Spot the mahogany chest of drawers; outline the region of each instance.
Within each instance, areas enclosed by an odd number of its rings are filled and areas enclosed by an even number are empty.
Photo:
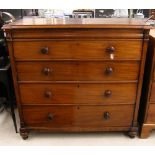
[[[150,32],[150,35],[148,49],[146,63],[145,68],[144,81],[142,95],[141,100],[141,104],[140,111],[139,120],[141,124],[141,128],[140,137],[143,138],[147,138],[152,130],[155,129],[155,31],[153,28]]]
[[[142,84],[149,29],[150,27],[146,25],[144,21],[131,19],[53,19],[27,18],[5,26],[3,28],[6,34],[7,42],[11,59],[13,73],[14,83],[20,118],[20,133],[24,140],[27,138],[30,131],[53,132],[76,132],[111,131],[127,131],[132,138],[136,135],[138,126],[137,121],[137,117]]]

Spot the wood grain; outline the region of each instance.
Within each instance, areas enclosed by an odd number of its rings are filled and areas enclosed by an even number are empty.
[[[13,33],[13,39],[22,41],[24,39],[52,39],[73,40],[94,40],[98,39],[99,40],[116,38],[114,39],[143,39],[143,30],[141,29],[101,29],[89,29],[90,34],[85,28],[81,27],[83,28],[73,29],[67,29],[67,32],[65,27],[65,29],[29,29],[31,30],[25,29],[24,30],[22,29],[15,30],[11,33]],[[6,36],[9,41],[9,30],[5,30],[7,35]]]
[[[120,83],[114,84],[62,84],[30,84],[26,83],[28,84],[20,84],[19,87],[20,87],[21,101],[24,104],[128,104],[135,104],[135,100],[136,96],[137,86],[135,83],[121,84]],[[108,98],[105,94],[105,90],[109,90],[113,93]],[[48,92],[46,91],[51,92],[52,95],[49,98],[45,97],[45,93]]]
[[[86,18],[78,19],[70,18],[72,19],[62,18],[55,18],[47,19],[49,18],[30,17],[25,17],[24,19],[15,21],[15,22],[8,24],[3,26],[3,29],[19,29],[42,28],[47,28],[45,29],[52,28],[93,28],[115,28],[120,29],[124,28],[135,29],[149,29],[153,27],[148,25],[147,25],[145,19],[140,19],[142,20],[131,18],[103,18],[105,19],[99,18]]]
[[[149,124],[155,124],[155,104],[149,104],[148,113],[147,117],[147,121],[145,121]]]
[[[132,40],[128,41],[122,40],[123,41],[117,40],[113,40],[105,41],[107,40],[99,41],[72,41],[74,40],[68,41],[47,41],[39,40],[41,41],[21,42],[14,42],[14,53],[15,59],[19,60],[22,59],[86,59],[84,60],[91,59],[109,59],[110,61],[110,54],[107,50],[107,48],[112,47],[116,48],[115,49],[114,53],[113,51],[114,57],[114,59],[136,59],[140,60],[142,47],[141,44],[142,44],[142,40]],[[48,50],[48,54],[43,54],[41,53],[41,49],[45,47],[48,47],[49,51]]]
[[[58,61],[54,62],[50,61],[45,61],[47,62],[17,62],[16,64],[18,75],[18,80],[21,81],[109,81],[113,80],[117,81],[124,80],[138,80],[140,62],[138,61],[129,62],[125,61],[87,61],[82,62],[80,61]],[[110,74],[106,73],[108,68],[112,68],[112,73]],[[48,68],[49,70],[49,74],[46,74],[45,69]]]
[[[155,102],[155,94],[154,96],[155,92],[155,82],[153,82],[152,85],[150,96],[150,102]]]
[[[133,105],[123,105],[121,106],[43,106],[39,107],[33,106],[24,106],[23,108],[23,112],[24,120],[27,125],[27,126],[31,126],[35,127],[35,126],[39,127],[58,128],[63,128],[68,127],[72,128],[76,127],[85,128],[87,127],[92,128],[90,127],[102,128],[108,126],[108,127],[123,126],[130,126],[132,122],[133,109]],[[110,117],[108,120],[104,118],[104,114],[105,112],[109,113]],[[49,114],[53,115],[53,119],[49,119]],[[128,111],[125,110],[128,109]]]

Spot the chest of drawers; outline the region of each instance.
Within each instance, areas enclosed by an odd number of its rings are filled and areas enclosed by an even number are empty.
[[[111,131],[127,131],[132,138],[137,134],[137,115],[139,107],[139,102],[142,84],[146,51],[148,38],[149,28],[142,20],[118,19],[51,19],[29,18],[24,19],[3,27],[6,34],[7,42],[12,64],[14,83],[20,118],[20,133],[24,140],[27,138],[30,131],[53,132],[76,132]]]
[[[147,138],[152,130],[155,129],[155,69],[154,71],[155,65],[155,30],[151,30],[150,32],[150,36],[148,49],[146,62],[145,71],[143,88],[141,100],[141,105],[140,110],[139,121],[141,125],[141,129],[140,136],[142,138]]]

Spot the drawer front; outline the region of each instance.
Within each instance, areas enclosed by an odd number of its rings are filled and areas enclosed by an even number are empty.
[[[61,28],[43,29],[36,29],[38,28],[32,29],[14,29],[12,32],[12,38],[15,39],[31,39],[29,38],[36,39],[41,39],[39,38],[48,39],[73,39],[81,39],[79,40],[86,39],[109,39],[113,38],[122,39],[143,39],[143,29],[131,29],[123,28],[125,29],[111,28],[112,29],[106,28],[82,28],[79,24],[79,27],[73,29],[68,27],[69,28]],[[10,36],[5,36],[8,38],[10,38]],[[39,19],[42,20],[47,20],[45,19]],[[59,19],[62,20],[64,19]],[[81,20],[80,18],[79,20]]]
[[[138,80],[139,70],[139,61],[127,62],[122,61],[118,62],[118,61],[113,62],[107,61],[82,62],[57,62],[52,62],[48,61],[50,62],[18,62],[17,64],[18,80],[21,81],[49,81],[53,80],[60,81],[72,81],[80,80],[78,81],[108,80]]]
[[[153,82],[152,85],[150,97],[150,102],[155,102],[155,82]]]
[[[19,86],[21,98],[22,103],[25,104],[114,104],[118,103],[121,104],[127,104],[125,103],[134,104],[135,102],[136,96],[137,84],[133,83],[124,84],[120,83],[114,84],[100,84],[102,83],[94,84],[71,84],[65,83],[67,84],[63,84],[59,83],[61,84],[20,84]]]
[[[67,41],[63,40],[65,41],[33,41],[29,42],[25,41],[25,42],[20,41],[16,42],[16,41],[13,43],[15,60],[16,59],[110,59],[111,54],[113,53],[114,55],[114,59],[138,59],[138,61],[141,57],[142,45],[142,40],[130,40],[122,41],[118,40],[100,41],[76,41],[70,40],[72,41]]]
[[[148,112],[147,117],[147,123],[155,123],[155,104],[149,104]]]
[[[33,126],[54,128],[73,127],[71,128],[77,127],[86,128],[84,127],[89,127],[102,128],[106,126],[130,126],[132,122],[133,116],[134,106],[132,105],[122,105],[120,106],[36,106],[24,106],[23,111],[24,123],[28,126]]]

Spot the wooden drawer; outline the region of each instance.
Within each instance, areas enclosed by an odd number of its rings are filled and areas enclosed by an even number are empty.
[[[92,40],[101,39],[109,39],[113,38],[122,39],[143,39],[143,29],[133,29],[118,28],[110,29],[108,28],[106,29],[102,27],[98,28],[91,28],[88,26],[87,28],[82,27],[85,25],[78,26],[80,27],[72,28],[71,29],[72,25],[70,28],[41,28],[43,29],[37,28],[36,27],[33,29],[14,29],[11,33],[12,38],[15,39],[42,39],[68,39],[72,40],[77,39],[83,40],[81,39],[94,39]],[[6,38],[10,38],[10,35],[6,35]],[[47,20],[45,19],[41,19],[40,17],[40,20]],[[82,22],[80,18],[80,22]],[[101,22],[102,24],[104,23],[102,22]],[[86,20],[88,19],[83,19]]]
[[[65,84],[63,83],[43,84],[33,84],[29,83],[31,84],[20,84],[19,86],[21,98],[21,102],[24,104],[117,104],[126,104],[126,103],[130,104],[134,104],[136,96],[137,84],[133,83],[121,84],[123,83],[107,84],[100,83],[96,84],[90,84],[82,83],[84,84],[68,83]]]
[[[49,81],[53,80],[60,81],[76,81],[80,80],[79,81],[104,80],[138,80],[139,70],[139,62],[137,61],[128,62],[122,61],[103,61],[105,62],[101,61],[88,62],[90,61],[84,62],[60,62],[53,62],[47,61],[49,62],[18,62],[17,64],[18,80],[21,81]]]
[[[72,127],[70,128],[78,127],[82,128],[89,127],[102,128],[106,126],[110,127],[121,126],[130,126],[132,122],[134,107],[133,105],[123,105],[119,106],[24,106],[22,110],[23,112],[24,121],[27,126],[31,126],[33,127],[37,126],[40,127],[59,128]]]
[[[150,95],[150,102],[155,102],[155,81],[154,83],[153,81],[151,90]]]
[[[155,104],[149,104],[149,106],[147,114],[147,121],[145,122],[150,123],[151,123],[155,124]]]
[[[142,40],[117,40],[89,41],[77,41],[71,40],[65,41],[67,40],[59,41],[47,41],[41,40],[43,41],[16,41],[13,43],[15,60],[16,59],[110,59],[110,53],[114,53],[114,58],[117,59],[138,59],[138,61],[141,57],[142,45]]]

